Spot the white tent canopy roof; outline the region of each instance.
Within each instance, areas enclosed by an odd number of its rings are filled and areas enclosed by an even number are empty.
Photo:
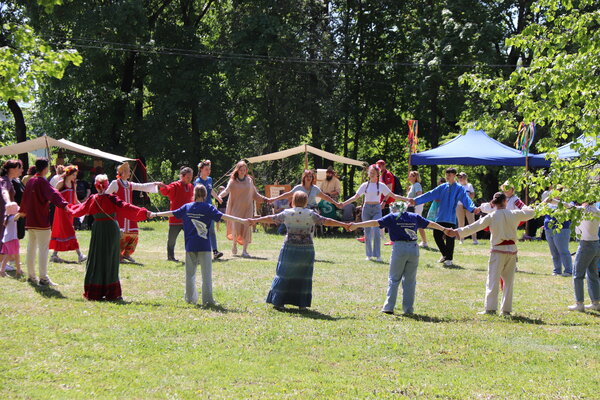
[[[100,158],[112,160],[119,162],[132,161],[133,159],[120,156],[78,144],[65,139],[55,139],[45,135],[40,137],[0,148],[0,155],[12,155],[30,152],[37,150],[44,149],[48,147],[58,147],[78,153]]]
[[[304,144],[296,147],[281,151],[259,156],[247,158],[250,163],[255,163],[276,160],[303,153],[311,153],[329,160],[345,164],[353,165],[361,167],[366,166],[365,162],[356,160],[331,153],[321,150],[309,145]]]

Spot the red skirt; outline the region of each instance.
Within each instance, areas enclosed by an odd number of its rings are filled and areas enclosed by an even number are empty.
[[[10,255],[20,254],[19,253],[20,248],[18,239],[14,239],[9,241],[2,244],[2,249],[1,254]]]
[[[73,217],[63,209],[57,207],[55,211],[51,235],[51,240],[49,246],[50,249],[57,251],[67,251],[79,249],[79,245],[77,240],[73,223]]]

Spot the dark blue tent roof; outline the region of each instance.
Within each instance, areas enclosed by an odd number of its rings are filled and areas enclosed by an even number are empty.
[[[445,144],[433,149],[411,155],[411,165],[485,165],[508,166],[525,166],[525,158],[520,151],[507,146],[489,137],[484,131],[469,129],[465,135],[460,135]],[[530,167],[546,167],[550,165],[550,162],[540,155],[535,155],[530,153],[528,162]]]
[[[556,149],[558,153],[558,158],[563,159],[570,159],[579,157],[581,155],[571,147],[575,143],[571,142]],[[579,143],[586,147],[596,146],[596,138],[585,137],[585,135],[582,135],[577,138],[575,142]],[[600,149],[593,154],[597,156],[600,155]]]

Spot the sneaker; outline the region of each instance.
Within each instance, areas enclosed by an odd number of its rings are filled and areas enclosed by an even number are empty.
[[[600,302],[594,302],[594,303],[587,305],[585,305],[585,309],[590,310],[596,311],[600,311]]]
[[[421,241],[419,244],[419,247],[424,248],[428,248],[428,243],[426,242]]]
[[[82,254],[81,254],[78,259],[78,262],[81,263],[87,260],[87,256]]]
[[[391,241],[389,241],[385,243],[384,244],[384,245],[389,246],[394,244],[394,242],[390,240]]]
[[[437,261],[440,263],[444,263],[446,260],[445,256],[443,256]]]
[[[575,303],[574,305],[568,306],[568,310],[571,311],[585,312],[585,308],[583,303]]]
[[[8,264],[7,264],[5,268],[6,273],[7,272],[11,272],[16,270],[15,269],[12,265]]]
[[[477,239],[474,239],[473,241],[473,245],[478,245],[479,243]]]
[[[365,257],[365,261],[371,261],[371,257]]]
[[[381,314],[382,313],[390,315],[393,315],[394,313],[394,311],[392,310],[381,310]]]
[[[251,255],[245,251],[243,251],[241,255],[241,257],[246,258],[251,258]]]
[[[494,315],[496,314],[496,310],[483,310],[485,311],[481,311],[476,314],[480,315]]]
[[[39,280],[39,285],[42,286],[57,286],[57,284],[52,281],[51,280],[49,277],[47,277]]]
[[[39,283],[37,279],[36,278],[32,278],[31,277],[27,278],[27,283],[29,283],[35,286],[37,286]]]
[[[123,258],[131,263],[136,263],[136,260],[134,259],[130,256],[123,256]]]
[[[501,314],[503,316],[511,316],[511,312],[507,311],[502,311]]]
[[[572,275],[572,273],[565,272],[560,276],[567,277],[571,277]]]
[[[460,239],[462,240],[459,240],[459,242],[462,246],[464,244],[464,240]]]
[[[364,236],[362,237],[357,238],[358,241],[362,243],[366,242],[365,241],[365,237]]]
[[[374,261],[379,262],[383,262],[383,259],[380,257],[379,257]]]
[[[552,275],[555,276],[561,276],[562,274],[561,273],[553,272]]]
[[[224,255],[223,253],[216,250],[214,251],[213,252],[213,259],[216,260],[220,258]]]
[[[445,260],[444,262],[444,266],[446,267],[450,267],[453,266],[453,261],[451,260]]]

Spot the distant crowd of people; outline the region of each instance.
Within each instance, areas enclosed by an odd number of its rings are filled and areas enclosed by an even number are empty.
[[[122,298],[118,266],[124,262],[135,263],[133,256],[139,241],[138,222],[159,216],[168,217],[167,260],[176,262],[175,247],[179,233],[184,232],[186,273],[185,300],[196,305],[199,299],[196,284],[196,269],[200,265],[202,277],[202,305],[214,304],[212,292],[212,260],[224,256],[218,247],[214,225],[223,219],[227,224],[226,238],[232,242],[231,254],[248,257],[254,224],[271,223],[285,227],[286,235],[267,302],[280,310],[286,305],[310,308],[312,297],[312,279],[315,255],[313,238],[315,227],[321,225],[344,228],[351,231],[363,228],[366,260],[382,262],[381,241],[383,230],[388,230],[392,247],[387,295],[381,312],[393,314],[400,282],[403,290],[403,313],[413,313],[419,253],[419,247],[428,247],[425,229],[430,228],[441,255],[440,262],[447,267],[453,266],[456,237],[462,242],[470,236],[474,245],[478,245],[477,232],[489,229],[491,250],[488,266],[484,312],[489,314],[498,312],[498,295],[502,288],[500,311],[504,314],[511,314],[514,277],[517,269],[517,227],[535,216],[535,209],[528,206],[515,195],[514,189],[506,182],[489,202],[475,206],[475,191],[466,174],[449,167],[437,187],[425,192],[418,171],[410,171],[407,178],[409,185],[406,197],[400,194],[400,180],[389,171],[383,159],[368,167],[366,180],[351,197],[341,201],[341,184],[332,167],[328,168],[324,179],[318,186],[314,171],[305,170],[298,185],[271,198],[260,194],[243,160],[236,164],[226,186],[215,190],[211,176],[211,163],[208,159],[199,163],[197,177],[189,166],[180,167],[179,180],[167,184],[160,182],[132,183],[129,163],[118,165],[116,179],[112,181],[101,171],[95,171],[93,185],[80,184],[81,172],[76,165],[58,166],[53,177],[48,180],[49,161],[41,157],[22,179],[23,168],[19,159],[5,162],[0,172],[0,207],[2,247],[1,276],[6,276],[9,261],[14,263],[15,277],[23,276],[19,255],[19,241],[28,232],[27,259],[27,280],[34,285],[54,285],[48,274],[48,261],[62,262],[58,252],[76,251],[80,262],[86,262],[83,296],[90,300],[118,300]],[[600,310],[600,284],[598,268],[600,257],[598,207],[593,202],[563,206],[581,208],[588,217],[576,228],[580,239],[574,265],[569,251],[570,223],[565,221],[559,228],[551,214],[544,217],[544,231],[554,266],[553,275],[573,276],[576,303],[568,309],[579,311]],[[163,194],[169,198],[169,210],[155,213],[132,204],[134,191]],[[92,233],[87,257],[80,250],[74,223],[86,216],[92,221]],[[334,208],[346,211],[353,203],[361,201],[361,218],[339,218]],[[273,204],[274,214],[255,218],[255,200]],[[547,194],[542,200],[553,208],[561,204],[561,198]],[[591,304],[584,306],[583,282],[587,278]],[[214,206],[213,199],[220,204],[227,203],[223,213]],[[426,219],[422,215],[426,202],[431,204]],[[37,255],[39,278],[34,267]]]

